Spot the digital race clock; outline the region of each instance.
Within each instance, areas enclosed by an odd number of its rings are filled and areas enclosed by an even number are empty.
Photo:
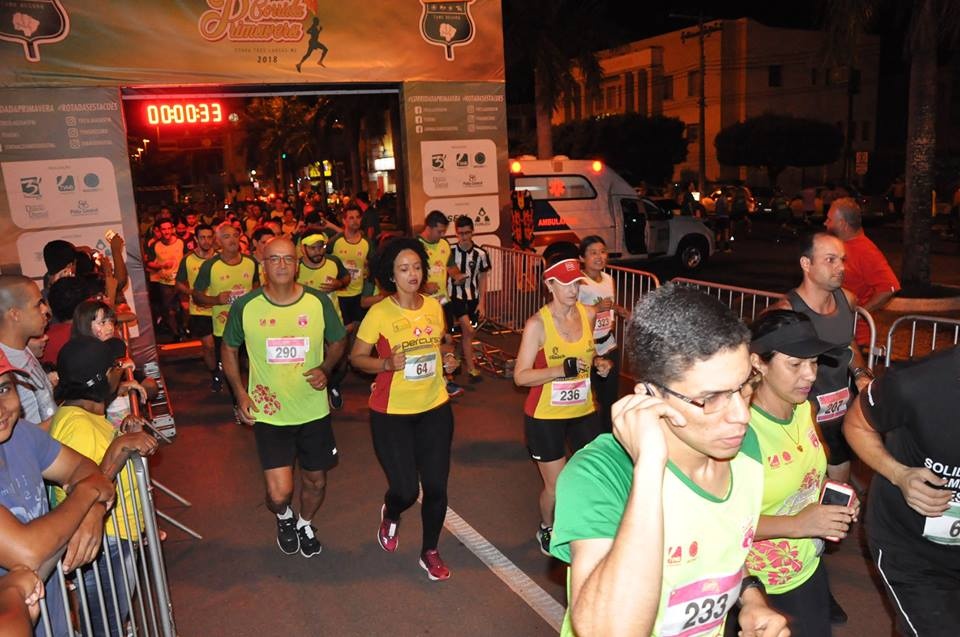
[[[223,109],[219,101],[177,101],[175,102],[148,102],[145,106],[145,120],[152,126],[177,125],[197,125],[222,123],[224,119]]]

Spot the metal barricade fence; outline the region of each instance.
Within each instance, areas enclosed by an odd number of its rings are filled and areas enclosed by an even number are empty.
[[[671,282],[681,285],[692,287],[718,299],[737,314],[744,322],[750,323],[766,310],[781,300],[786,298],[786,294],[758,289],[754,289],[684,278],[673,278]],[[876,341],[877,332],[875,321],[868,311],[862,308],[858,307],[855,314],[853,329],[855,334],[857,322],[862,320],[867,324],[870,336],[869,343],[869,351],[866,362],[868,367],[872,370],[879,356],[883,355],[883,350],[877,348]]]
[[[749,323],[771,306],[786,297],[786,294],[747,288],[685,278],[674,278],[670,281],[676,284],[692,287],[718,299],[737,314],[743,321]]]
[[[889,366],[893,359],[894,350],[903,351],[905,344],[907,356],[905,360],[924,356],[935,351],[960,344],[960,319],[922,315],[905,315],[896,319],[889,329],[886,342],[885,365]],[[897,338],[897,332],[902,331],[901,326],[909,326],[909,340],[905,343]],[[918,338],[923,338],[922,343],[918,350]]]
[[[485,308],[484,321],[502,330],[493,333],[521,333],[527,320],[549,300],[549,294],[542,283],[543,261],[540,254],[495,246],[482,246],[490,258],[491,270],[486,276],[484,304]],[[630,312],[637,298],[659,286],[659,280],[653,273],[615,266],[609,266],[606,271],[613,277],[616,302]],[[618,321],[615,333],[619,343],[623,343],[625,321]],[[621,367],[623,371],[625,363],[623,349],[619,348]]]
[[[48,581],[45,600],[41,600],[41,615],[39,623],[48,637],[108,635],[114,637],[139,636],[176,637],[172,606],[146,460],[136,455],[127,460],[124,471],[116,475],[117,499],[106,523],[112,534],[103,533],[100,554],[94,562],[76,569],[68,576],[63,575],[62,560],[57,561],[53,578]],[[53,595],[59,596],[55,607],[61,610],[63,616],[53,616],[47,608]]]

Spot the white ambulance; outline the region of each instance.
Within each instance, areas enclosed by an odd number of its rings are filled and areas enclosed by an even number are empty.
[[[510,160],[511,187],[515,191],[533,200],[533,246],[539,253],[550,243],[567,240],[576,243],[588,235],[599,235],[604,239],[612,260],[675,258],[682,269],[692,271],[702,266],[715,250],[714,233],[698,219],[688,216],[677,216],[661,208],[648,198],[641,196],[611,168],[596,160],[573,160],[563,155],[546,160],[526,156]]]

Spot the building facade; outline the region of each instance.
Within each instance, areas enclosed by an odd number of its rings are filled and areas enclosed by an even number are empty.
[[[852,74],[849,67],[825,66],[826,36],[823,32],[768,27],[749,18],[705,23],[704,54],[705,131],[700,130],[699,104],[701,63],[697,27],[662,34],[598,53],[604,76],[599,96],[588,100],[582,83],[577,94],[554,113],[554,125],[587,117],[636,112],[642,115],[676,117],[686,124],[688,151],[687,161],[675,167],[675,179],[698,174],[699,144],[706,142],[706,179],[719,181],[742,180],[755,185],[768,185],[763,168],[728,166],[718,163],[713,141],[722,128],[768,112],[815,119],[831,123],[844,132],[847,126],[851,81],[853,85],[851,126],[853,159],[857,153],[871,152],[875,146],[880,38],[866,37]],[[781,174],[777,183],[787,191],[798,189],[803,181],[817,182],[843,177],[843,157],[834,164],[818,168],[788,169]],[[855,178],[855,166],[850,165],[849,176]]]

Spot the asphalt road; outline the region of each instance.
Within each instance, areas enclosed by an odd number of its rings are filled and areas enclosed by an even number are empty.
[[[489,375],[454,403],[456,426],[448,504],[464,523],[443,532],[439,547],[453,574],[449,582],[430,582],[417,564],[420,536],[419,505],[415,505],[402,519],[399,552],[385,554],[374,539],[385,482],[372,450],[366,412],[367,382],[352,375],[345,387],[346,408],[333,416],[341,464],[329,474],[327,499],[314,521],[325,550],[313,559],[283,555],[276,546],[274,520],[263,504],[262,479],[250,430],[233,423],[228,396],[210,394],[200,360],[190,350],[180,350],[179,359],[165,353],[163,368],[174,403],[178,437],[152,461],[153,476],[191,501],[193,507],[183,507],[157,492],[158,507],[205,535],[199,542],[161,521],[169,536],[164,545],[178,634],[264,637],[276,635],[553,635],[565,600],[563,565],[541,555],[534,540],[540,480],[522,442],[522,393],[510,381]],[[859,530],[826,559],[835,594],[850,616],[850,624],[835,631],[837,636],[888,635],[892,625],[865,555]]]

